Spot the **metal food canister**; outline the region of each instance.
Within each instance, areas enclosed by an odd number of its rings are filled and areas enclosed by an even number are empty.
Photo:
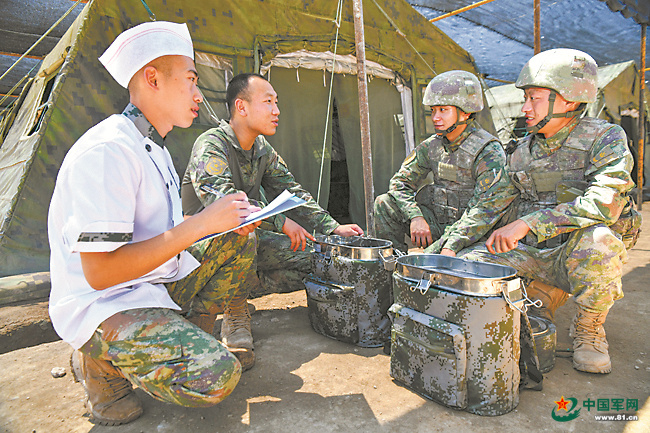
[[[391,271],[385,268],[384,263],[392,257],[393,252],[392,243],[386,240],[354,236],[347,237],[333,236],[317,236],[312,257],[312,273],[304,279],[307,296],[309,318],[312,328],[317,332],[330,338],[364,347],[374,347],[381,346],[390,338],[390,321],[386,312],[392,303],[392,288]]]
[[[552,370],[555,364],[556,354],[555,356],[557,336],[555,325],[549,320],[545,318],[530,315],[528,316],[530,323],[540,365],[540,373],[547,373]]]
[[[464,260],[460,258],[429,254],[398,257],[393,277],[394,302],[389,311],[392,315],[390,375],[416,392],[444,405],[481,415],[497,416],[512,411],[519,401],[520,316],[524,302],[520,279],[516,277],[516,270],[507,266]]]

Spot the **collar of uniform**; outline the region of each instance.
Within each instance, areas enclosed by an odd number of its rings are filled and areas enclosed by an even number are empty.
[[[469,119],[466,127],[464,131],[451,143],[447,138],[443,136],[442,143],[444,147],[447,152],[452,153],[456,151],[460,146],[463,141],[472,133],[477,129],[476,124],[474,119]]]
[[[549,154],[559,149],[566,140],[577,124],[579,120],[577,116],[565,126],[552,136],[546,139],[543,134],[536,134],[531,143],[531,152],[533,144],[537,147],[538,151],[544,154]]]
[[[221,120],[219,126],[226,134],[230,139],[232,146],[239,152],[246,155],[246,153],[241,146],[234,131],[227,120]],[[253,159],[258,159],[266,153],[266,149],[264,145],[265,141],[264,137],[260,134],[255,140],[253,147]]]
[[[150,122],[146,118],[139,108],[138,108],[130,102],[123,111],[122,114],[132,121],[140,133],[161,147],[164,147],[164,140]]]

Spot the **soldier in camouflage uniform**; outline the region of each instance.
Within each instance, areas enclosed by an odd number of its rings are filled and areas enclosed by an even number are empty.
[[[215,405],[231,393],[241,376],[242,364],[226,346],[172,310],[186,309],[191,319],[258,283],[253,267],[255,248],[254,225],[245,226],[221,237],[194,243],[204,236],[236,227],[257,207],[251,206],[243,192],[222,198],[192,218],[183,220],[178,177],[163,139],[174,126],[190,127],[202,98],[197,88],[191,36],[185,24],[157,22],[142,24],[123,32],[99,59],[118,83],[129,88],[131,102],[122,113],[111,116],[87,131],[68,151],[58,175],[48,215],[48,231],[51,250],[51,279],[50,314],[55,331],[75,348],[71,361],[73,372],[85,389],[87,406],[95,423],[118,426],[140,417],[143,406],[131,387],[135,385],[157,399],[185,406],[200,407]]]
[[[214,202],[220,195],[243,191],[253,203],[263,206],[286,189],[307,203],[292,212],[321,233],[345,236],[362,235],[362,230],[357,224],[341,225],[316,203],[312,196],[297,183],[283,160],[263,136],[275,134],[280,112],[277,105],[277,95],[272,86],[264,77],[256,74],[241,74],[234,77],[228,85],[226,98],[230,114],[230,121],[222,120],[218,127],[210,129],[197,138],[183,179],[182,191],[183,207],[186,214],[191,215]],[[314,240],[313,236],[296,222],[281,214],[264,223],[265,230],[258,229],[257,270],[262,282],[275,287],[266,288],[267,292],[304,290],[302,280],[310,271],[310,250],[305,250],[307,239]],[[250,318],[245,294],[241,293],[225,311],[222,327],[222,340],[238,346],[253,348],[253,340],[250,331]]]
[[[463,248],[477,242],[501,219],[504,211],[516,195],[516,190],[510,183],[504,171],[506,157],[502,146],[498,140],[483,129],[476,121],[473,114],[483,109],[483,94],[479,80],[473,74],[463,71],[449,71],[435,77],[428,85],[422,103],[432,107],[432,119],[437,133],[423,142],[406,158],[400,169],[391,179],[388,192],[377,197],[375,203],[375,231],[378,238],[390,240],[397,249],[406,250],[404,239],[405,234],[409,235],[415,247],[429,247],[424,251],[452,256]],[[433,176],[433,182],[418,189],[430,172]]]
[[[516,86],[525,91],[525,103],[522,108],[530,134],[519,141],[509,156],[509,174],[522,195],[514,204],[517,220],[493,232],[486,243],[460,253],[465,258],[490,261],[513,266],[522,277],[535,278],[573,295],[579,309],[572,323],[574,369],[594,373],[608,373],[612,369],[603,325],[608,311],[616,300],[623,297],[621,285],[622,265],[626,257],[626,249],[633,245],[638,234],[641,220],[628,193],[634,186],[630,173],[633,163],[623,128],[600,120],[580,116],[586,104],[596,100],[597,64],[588,54],[576,50],[556,49],[540,53],[529,60],[520,73]],[[547,293],[546,299],[556,308],[563,297],[561,293]]]

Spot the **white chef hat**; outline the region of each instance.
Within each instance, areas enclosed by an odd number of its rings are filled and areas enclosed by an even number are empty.
[[[167,55],[183,55],[194,59],[194,52],[191,37],[187,25],[183,24],[161,21],[154,21],[140,24],[121,33],[98,59],[121,86],[127,88],[130,80],[136,72],[156,58]]]

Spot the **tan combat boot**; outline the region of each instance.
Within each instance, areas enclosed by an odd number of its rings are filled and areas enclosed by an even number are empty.
[[[209,334],[213,334],[215,322],[218,314],[223,313],[223,306],[215,304],[210,309],[206,309],[203,303],[198,298],[194,298],[192,302],[190,310],[185,317],[190,322]]]
[[[133,390],[130,382],[108,361],[98,360],[84,354],[77,349],[72,353],[71,362],[71,367],[76,381],[83,385],[86,396],[86,405],[96,423],[101,425],[114,426],[128,423],[140,417],[143,411],[142,404]]]
[[[255,360],[253,341],[251,330],[251,318],[247,299],[249,293],[240,293],[231,299],[224,312],[221,328],[221,340],[228,350],[238,358],[242,367],[243,372],[253,367]]]
[[[526,288],[527,296],[534,301],[539,299],[542,303],[542,307],[530,307],[530,315],[544,318],[554,323],[555,311],[560,307],[565,304],[570,295],[559,288],[544,283],[538,280],[533,280]]]
[[[603,325],[605,321],[608,311],[599,313],[587,311],[582,306],[578,305],[577,313],[573,320],[570,334],[574,337],[573,346],[573,367],[577,370],[592,373],[607,373],[611,372],[611,361],[608,352],[608,345],[605,332]]]

